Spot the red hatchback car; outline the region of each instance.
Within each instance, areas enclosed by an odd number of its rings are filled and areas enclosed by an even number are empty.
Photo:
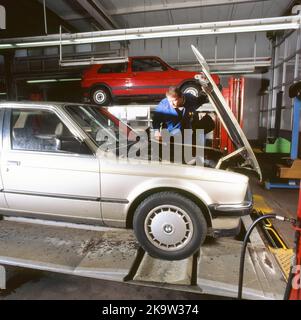
[[[160,98],[164,96],[166,91],[169,86],[179,86],[185,94],[188,92],[198,96],[201,90],[200,85],[195,81],[194,77],[198,72],[184,71],[180,71],[173,68],[158,57],[150,56],[143,56],[139,57],[129,57],[128,62],[108,64],[99,64],[93,65],[88,69],[84,71],[82,79],[81,85],[84,90],[84,96],[89,97],[92,103],[100,105],[108,105],[116,98],[135,97]],[[213,75],[214,80],[218,85],[220,81],[218,75]]]

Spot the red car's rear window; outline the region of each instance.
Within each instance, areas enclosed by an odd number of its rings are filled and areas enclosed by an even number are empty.
[[[125,72],[127,67],[127,63],[115,63],[113,64],[105,64],[101,65],[97,72],[98,73],[120,73]]]

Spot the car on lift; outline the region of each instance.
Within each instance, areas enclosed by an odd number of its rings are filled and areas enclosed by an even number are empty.
[[[151,56],[128,57],[128,62],[103,64],[95,64],[83,72],[81,84],[84,96],[90,99],[91,103],[99,105],[110,105],[115,98],[123,98],[140,97],[150,99],[162,98],[165,94],[168,86],[179,86],[184,93],[190,93],[198,97],[201,91],[201,87],[194,77],[198,72],[184,71],[178,70],[172,67],[158,57]],[[215,81],[219,86],[220,81],[218,75],[211,75]]]
[[[168,260],[179,260],[189,257],[199,249],[207,236],[228,236],[238,234],[241,216],[248,214],[252,208],[252,195],[249,188],[247,176],[233,171],[237,166],[241,169],[254,169],[261,178],[261,172],[253,152],[239,125],[223,99],[215,83],[207,72],[205,63],[197,55],[203,69],[206,82],[202,77],[202,85],[217,112],[221,116],[236,149],[232,154],[220,157],[214,167],[150,161],[146,152],[144,157],[135,158],[135,152],[131,153],[132,147],[139,143],[141,151],[144,145],[148,149],[148,141],[138,141],[132,129],[123,124],[106,110],[98,106],[81,104],[40,102],[9,102],[0,104],[0,143],[2,147],[0,159],[1,166],[0,185],[0,215],[10,215],[115,227],[132,228],[141,247],[153,257]]]

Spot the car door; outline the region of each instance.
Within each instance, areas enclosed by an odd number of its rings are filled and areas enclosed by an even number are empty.
[[[113,95],[118,96],[122,95],[126,95],[128,91],[128,80],[129,76],[128,69],[128,63],[126,62],[121,62],[123,63],[118,63],[104,64],[98,68],[97,73],[97,78],[95,82],[104,83],[108,85],[111,89]]]
[[[100,185],[99,162],[83,141],[79,141],[80,135],[76,135],[76,127],[62,118],[61,110],[56,109],[23,107],[19,105],[5,111],[4,120],[4,133],[3,145],[4,151],[1,158],[1,171],[3,182],[3,189],[7,202],[9,210],[16,212],[20,211],[31,214],[40,214],[61,217],[70,217],[82,219],[95,219],[99,222],[101,218],[100,203]]]
[[[132,73],[128,84],[129,90],[128,89],[129,94],[134,95],[164,95],[166,91],[170,84],[170,73],[168,68],[158,59],[151,57],[138,57],[136,58],[132,58],[131,63],[131,69]]]

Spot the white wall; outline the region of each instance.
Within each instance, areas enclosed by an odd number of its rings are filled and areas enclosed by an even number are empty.
[[[130,41],[129,48],[129,55],[154,55],[159,56],[168,62],[197,62],[191,49],[191,44],[195,45],[200,51],[206,59],[215,59],[215,50],[216,36],[199,36],[197,37],[167,38],[165,39],[154,39]],[[236,52],[237,58],[244,58],[253,57],[254,53],[255,33],[244,33],[237,35],[237,50]],[[235,35],[233,34],[217,35],[217,59],[234,58]],[[256,57],[271,57],[271,49],[269,40],[266,37],[265,33],[256,33]]]

